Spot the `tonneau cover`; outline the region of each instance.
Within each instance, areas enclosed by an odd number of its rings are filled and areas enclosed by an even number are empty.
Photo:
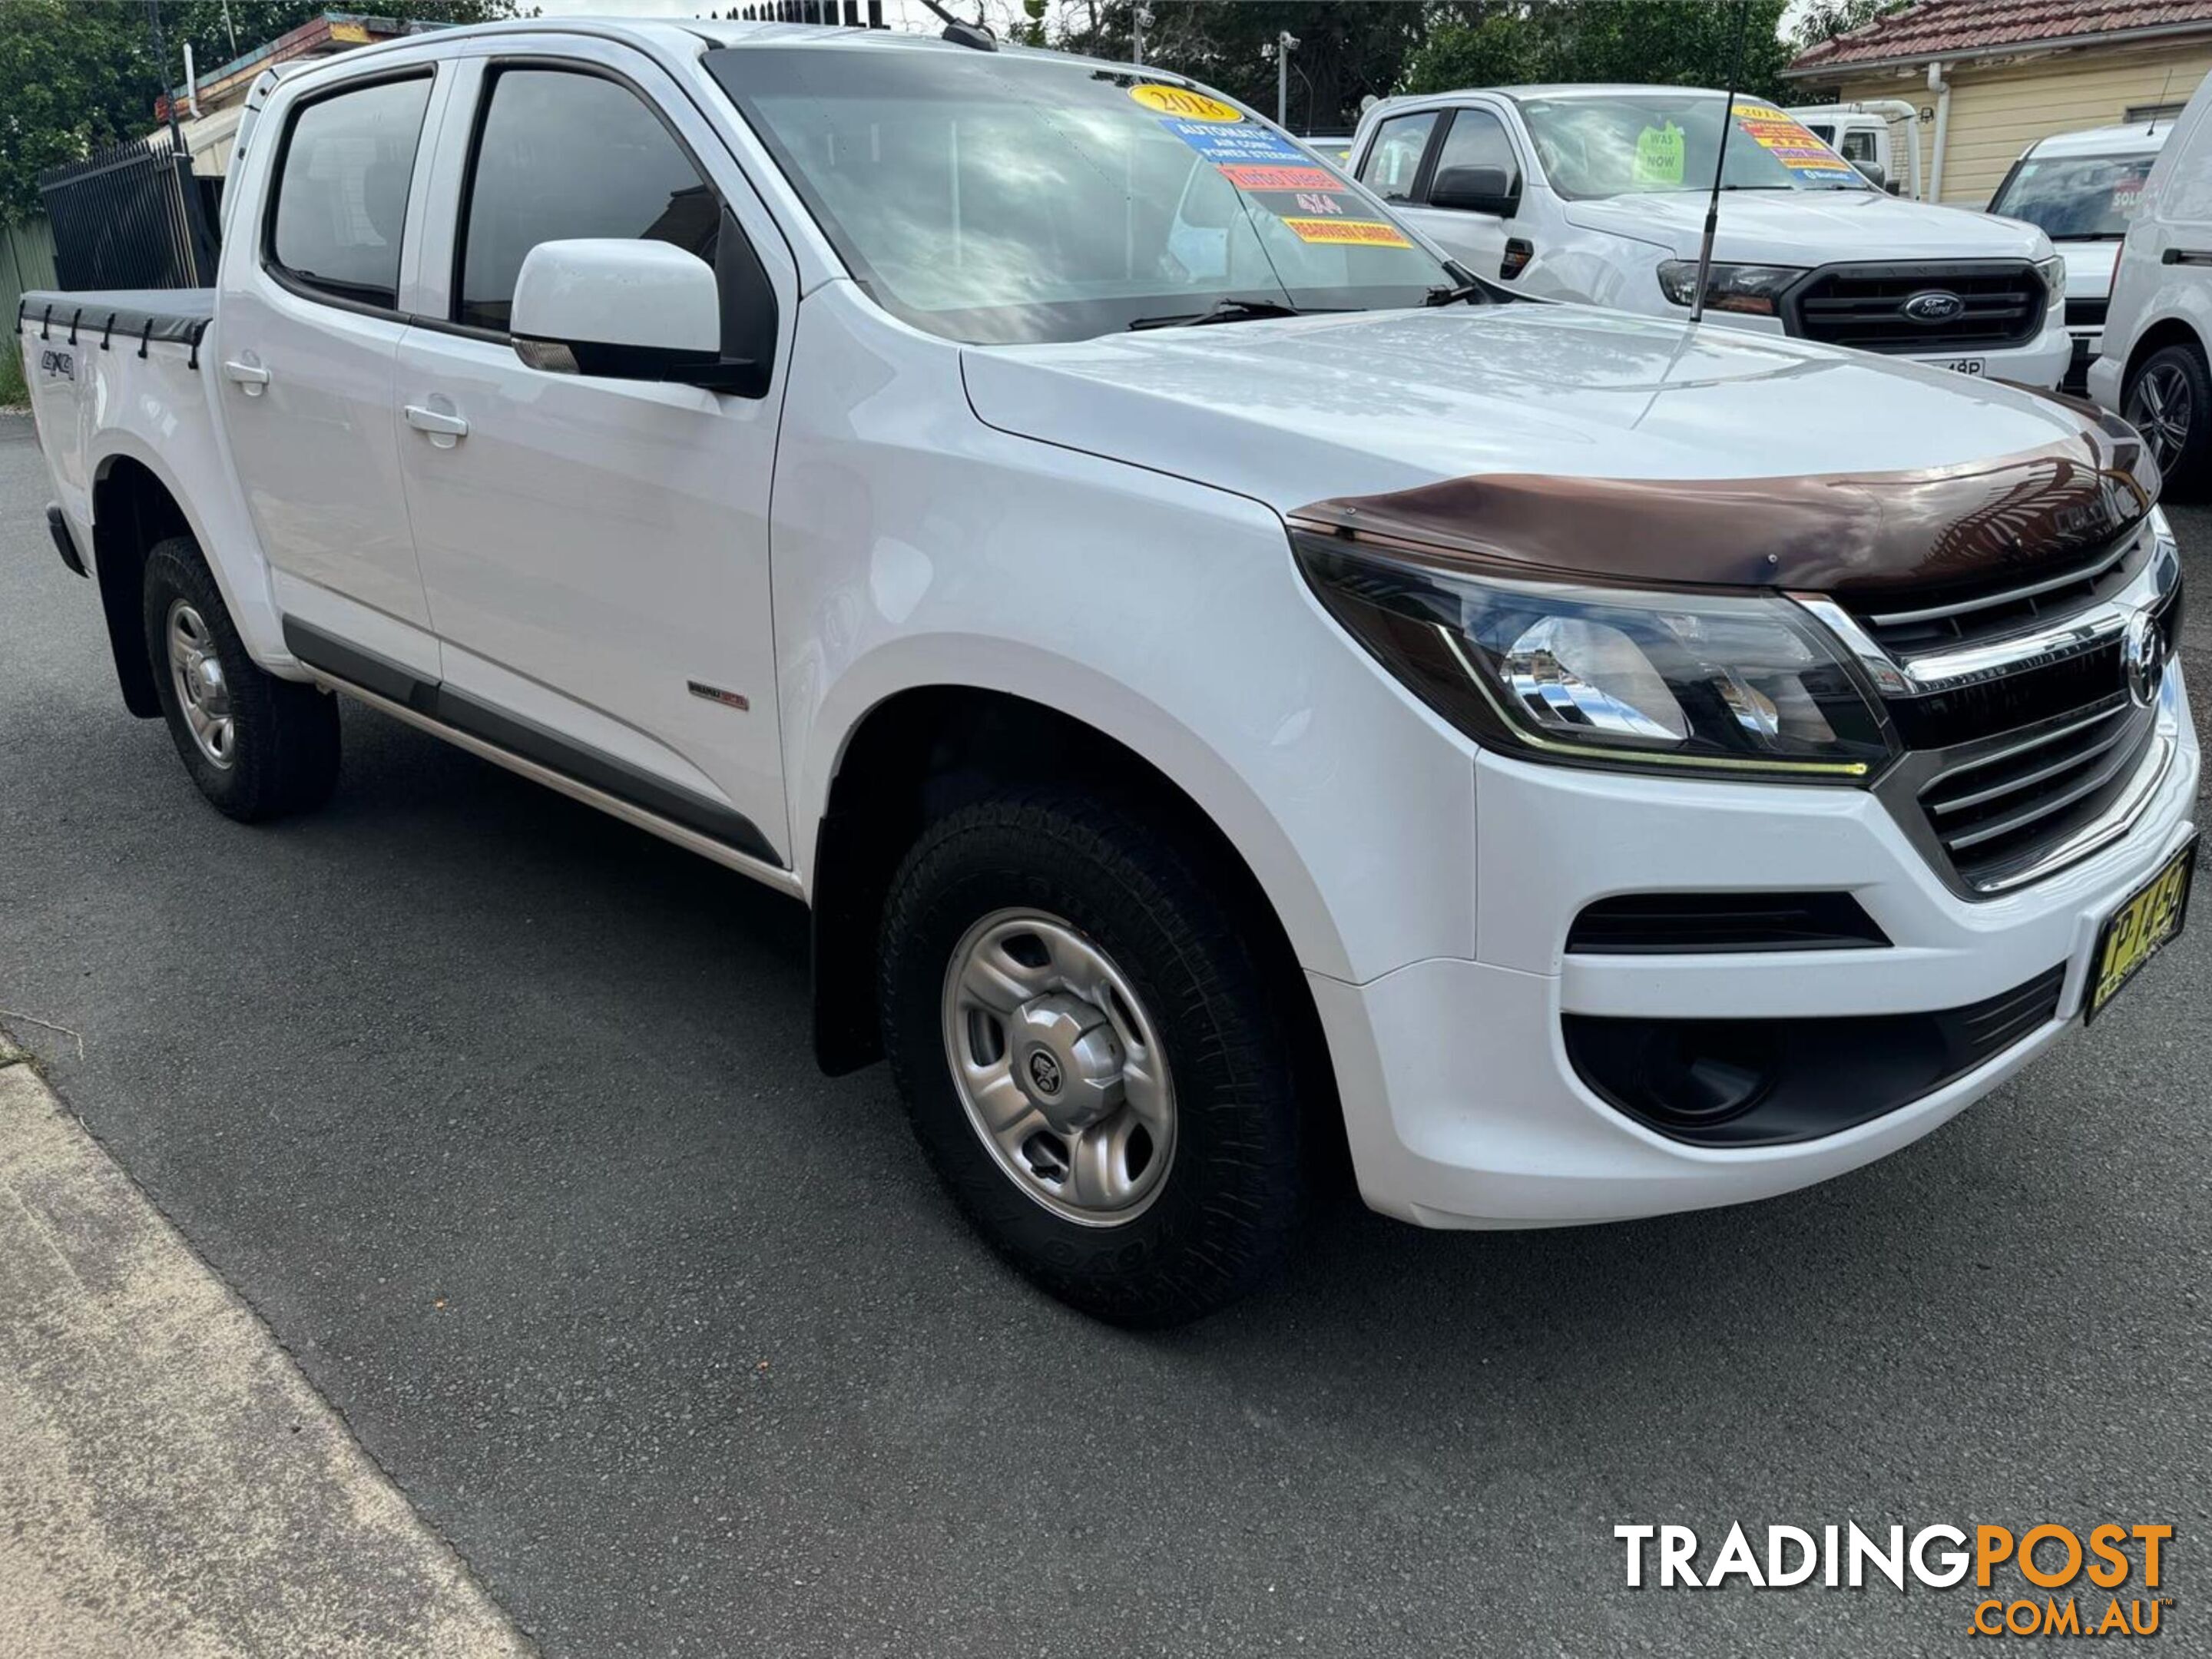
[[[39,326],[44,337],[91,335],[94,337],[176,342],[197,345],[213,318],[216,292],[210,288],[131,290],[27,291],[19,301],[17,322]]]

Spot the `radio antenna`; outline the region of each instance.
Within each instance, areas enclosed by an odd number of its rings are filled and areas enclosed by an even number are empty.
[[[2151,107],[2146,125],[2146,136],[2154,133],[2160,107],[2165,106],[2167,93],[2170,89],[2173,70],[2173,65],[2170,63],[2162,82],[2158,103]]]
[[[1747,0],[1738,0],[1736,13],[1737,27],[1707,214],[1705,220],[1690,322],[1693,326],[1701,320],[1714,248],[1729,132],[1735,123],[1734,103],[1741,67]]]

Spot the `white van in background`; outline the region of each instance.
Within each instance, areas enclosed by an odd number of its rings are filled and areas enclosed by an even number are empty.
[[[2073,341],[2073,358],[2061,389],[2078,394],[2085,390],[2087,368],[2097,355],[2117,264],[2152,166],[2172,130],[2172,123],[2138,123],[2048,137],[2028,146],[1994,193],[1987,211],[2034,225],[2049,236],[2067,264],[2065,320]]]
[[[2212,77],[2206,78],[2178,119],[2147,177],[2116,268],[2098,356],[2087,373],[2087,391],[2096,402],[2122,413],[2148,439],[2175,495],[2203,497],[2212,486],[2212,372],[2208,372],[2207,343],[2212,343]]]
[[[1727,98],[1720,90],[1631,85],[1563,85],[1486,88],[1393,100],[1364,116],[1352,150],[1358,179],[1475,275],[1538,295],[1679,319],[1688,314]],[[1887,194],[1779,109],[1740,96],[1735,103],[1706,313],[1715,321],[1765,334],[1796,336],[2041,388],[2056,388],[2072,356],[2063,318],[2065,266],[2042,231],[1974,212],[1899,200]]]

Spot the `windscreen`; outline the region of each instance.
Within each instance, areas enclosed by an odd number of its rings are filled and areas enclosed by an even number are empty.
[[[1307,311],[1409,307],[1455,278],[1364,192],[1295,143],[1235,106],[1181,84],[1068,59],[965,51],[896,50],[863,46],[742,47],[709,53],[705,61],[876,301],[921,327],[961,341],[1003,343],[1086,338],[1143,321],[1200,314],[1224,300],[1242,299]]]
[[[1548,185],[1561,196],[1577,199],[1711,188],[1723,124],[1721,94],[1696,93],[1626,94],[1519,100]],[[1727,190],[1862,191],[1872,188],[1856,169],[1793,118],[1768,105],[1737,100],[1727,140],[1723,187]]]
[[[2122,240],[2135,213],[2155,155],[2028,158],[2017,165],[1990,204],[1990,213],[2034,224],[2055,240]]]

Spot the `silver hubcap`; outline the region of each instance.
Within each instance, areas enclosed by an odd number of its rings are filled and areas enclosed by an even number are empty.
[[[973,1127],[1003,1171],[1029,1196],[1063,1218],[1090,1226],[1111,1226],[1132,1221],[1157,1197],[1173,1158],[1176,1127],[1173,1086],[1156,1028],[1127,979],[1103,951],[1065,921],[1040,912],[1006,910],[988,915],[969,930],[951,955],[943,994],[944,1036],[953,1081]]]
[[[213,765],[228,770],[234,760],[234,728],[229,690],[213,639],[203,617],[191,604],[179,598],[169,608],[167,628],[169,664],[181,714],[198,748]]]
[[[2192,414],[2191,388],[2180,368],[2168,362],[2152,368],[2139,378],[2128,401],[2126,416],[2143,434],[2161,469],[2170,468],[2179,458],[2188,438]]]

